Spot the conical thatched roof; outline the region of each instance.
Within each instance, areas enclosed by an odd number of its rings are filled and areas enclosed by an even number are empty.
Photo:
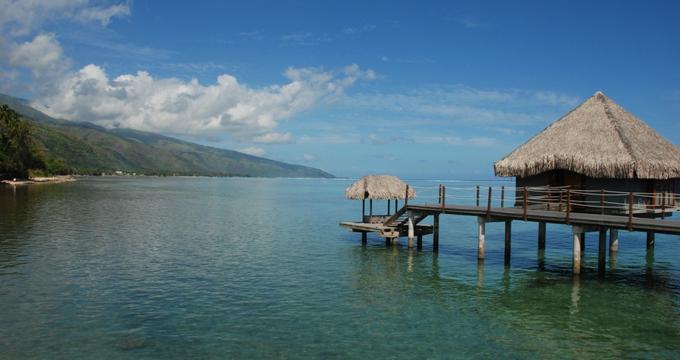
[[[404,199],[406,192],[406,188],[407,184],[395,176],[387,175],[369,175],[358,180],[346,189],[346,197],[349,199],[359,200],[366,199],[377,199],[381,200],[398,199]],[[413,188],[409,186],[409,199],[415,198],[416,194]]]
[[[680,150],[661,136],[642,121],[626,111],[602,93],[598,92],[583,103],[552,124],[501,160],[493,164],[496,176],[529,176],[552,170],[561,169],[568,170],[596,178],[620,178],[667,179],[680,177]]]

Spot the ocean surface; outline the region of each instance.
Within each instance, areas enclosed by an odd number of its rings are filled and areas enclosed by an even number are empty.
[[[82,178],[73,183],[0,189],[0,359],[204,359],[335,359],[568,358],[591,359],[616,358],[680,358],[680,236],[657,235],[654,252],[646,253],[644,235],[621,231],[619,254],[608,261],[606,274],[597,273],[597,235],[588,234],[582,276],[571,276],[571,228],[548,224],[547,248],[543,257],[537,253],[537,224],[514,221],[511,265],[503,266],[503,223],[487,225],[487,254],[483,265],[477,262],[475,217],[442,216],[439,254],[432,253],[430,235],[425,237],[423,250],[408,249],[404,239],[393,247],[374,235],[362,246],[360,236],[339,228],[338,221],[359,219],[361,202],[345,200],[344,191],[352,180],[207,178]],[[435,200],[438,181],[411,181],[419,193],[418,201]],[[508,182],[446,182],[447,187],[471,194],[470,186],[513,186]],[[376,201],[373,212],[384,211],[385,203]]]

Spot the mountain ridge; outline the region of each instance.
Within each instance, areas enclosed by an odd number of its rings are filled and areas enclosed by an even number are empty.
[[[30,106],[29,101],[0,94],[0,103],[8,105],[29,122],[33,138],[37,144],[48,157],[64,163],[70,172],[81,174],[97,174],[119,171],[151,175],[245,176],[250,177],[295,177],[334,178],[332,174],[316,168],[282,162],[235,151],[202,145],[159,134],[126,128],[108,129],[89,122],[56,119]]]

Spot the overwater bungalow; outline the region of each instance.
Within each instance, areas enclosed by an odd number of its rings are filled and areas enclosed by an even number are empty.
[[[591,212],[606,208],[608,213],[620,213],[631,207],[625,206],[628,193],[635,192],[635,213],[648,216],[656,216],[678,209],[674,195],[680,188],[680,149],[665,139],[641,120],[625,110],[600,91],[494,164],[495,176],[515,177],[518,190],[528,186],[531,197],[555,198],[561,196],[557,189],[572,188],[578,199],[580,193],[580,206],[573,207],[574,211]],[[619,209],[615,206],[598,206],[601,197],[596,193],[607,191],[606,204],[622,204]],[[553,191],[538,190],[550,187]],[[523,196],[517,195],[518,202]]]

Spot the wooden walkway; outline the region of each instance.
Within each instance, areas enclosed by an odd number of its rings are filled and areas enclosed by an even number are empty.
[[[535,210],[530,209],[526,210],[526,219],[523,209],[518,207],[508,208],[491,208],[461,205],[447,205],[442,208],[440,205],[407,205],[406,210],[417,213],[462,215],[483,217],[494,221],[521,220],[559,224],[577,225],[595,227],[601,227],[639,231],[680,235],[680,221],[668,219],[657,219],[637,217],[633,216],[629,223],[629,216],[607,215],[571,212],[568,219],[565,212],[557,211]]]
[[[388,243],[408,235],[408,246],[413,248],[413,238],[417,236],[417,247],[422,249],[422,236],[428,234],[433,234],[432,243],[433,251],[437,253],[439,245],[439,215],[477,216],[478,246],[478,259],[483,260],[485,256],[485,224],[489,222],[505,222],[505,262],[509,265],[511,249],[511,221],[530,221],[539,223],[538,238],[538,250],[545,250],[546,223],[572,225],[573,237],[573,272],[578,275],[581,271],[581,260],[585,246],[585,232],[599,232],[598,263],[598,271],[604,271],[606,259],[606,247],[607,231],[610,235],[609,248],[610,254],[618,251],[618,230],[647,232],[647,248],[652,249],[654,245],[654,233],[660,233],[680,235],[680,221],[668,219],[649,218],[629,215],[614,215],[530,209],[526,207],[488,207],[466,205],[422,204],[407,204],[382,223],[341,222],[340,225],[354,232],[362,232],[362,242],[367,242],[367,233],[373,232],[386,239]],[[432,215],[434,220],[432,225],[423,225],[418,223]]]

